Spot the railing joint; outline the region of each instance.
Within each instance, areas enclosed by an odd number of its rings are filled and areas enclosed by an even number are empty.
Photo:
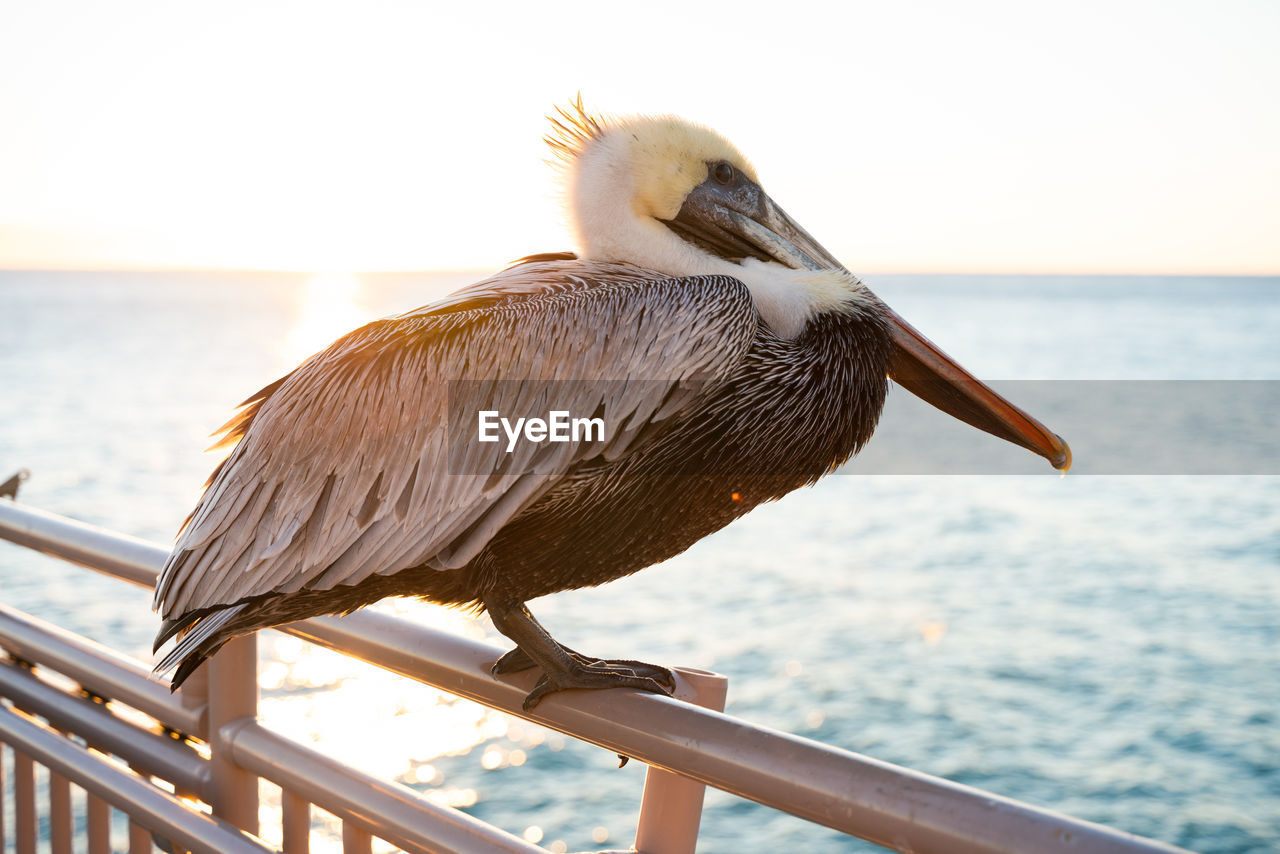
[[[217,731],[217,744],[221,749],[228,750],[231,759],[235,764],[240,765],[236,758],[237,739],[247,727],[260,725],[260,721],[254,716],[245,716],[225,723]]]

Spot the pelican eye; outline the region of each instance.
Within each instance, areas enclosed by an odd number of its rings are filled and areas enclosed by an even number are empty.
[[[733,166],[725,161],[719,161],[712,166],[711,171],[711,175],[716,182],[722,185],[729,185],[733,183],[735,178],[735,170]]]

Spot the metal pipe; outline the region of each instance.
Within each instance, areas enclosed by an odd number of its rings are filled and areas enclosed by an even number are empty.
[[[6,807],[7,778],[5,758],[5,744],[0,741],[0,852],[3,852],[5,848],[6,832],[6,823],[5,819]]]
[[[88,854],[110,854],[110,807],[108,803],[90,792],[86,799],[86,818],[88,842]]]
[[[193,794],[203,799],[207,798],[209,771],[208,762],[200,757],[189,745],[164,735],[139,728],[116,716],[105,706],[83,697],[70,695],[45,683],[23,668],[9,664],[0,664],[0,696],[6,696],[16,707],[46,718],[52,727],[81,736],[90,746],[120,757],[140,772],[169,780],[180,794]]]
[[[70,783],[66,777],[51,770],[48,780],[50,844],[51,854],[71,854],[72,846],[73,822]]]
[[[76,784],[129,814],[136,821],[177,844],[199,854],[261,854],[272,851],[249,836],[202,813],[188,808],[178,799],[137,776],[93,755],[90,751],[25,718],[6,707],[0,706],[0,736],[16,750],[73,780]]]
[[[16,854],[35,854],[38,822],[36,799],[35,765],[32,756],[21,747],[17,741],[9,740],[14,752],[15,848]]]
[[[0,502],[0,537],[27,547],[148,588],[154,587],[157,576],[168,554],[168,550],[142,539],[122,534],[15,502]]]
[[[342,828],[343,854],[372,854],[372,835],[366,830],[353,822],[348,820],[343,822]]]
[[[729,792],[891,848],[941,854],[1080,854],[1084,852],[1168,854],[1182,849],[1067,816],[656,695],[622,690],[552,694],[531,713],[523,712],[521,702],[538,675],[530,670],[495,679],[488,670],[502,649],[366,610],[341,618],[323,617],[281,627],[284,631],[412,678],[657,766],[680,773]]]
[[[647,771],[637,828],[635,850],[641,854],[695,854],[706,784],[677,773],[652,765]],[[723,711],[727,696],[728,678],[720,674],[689,668],[678,668],[680,679],[675,696],[681,700],[716,711]]]
[[[310,802],[283,787],[281,791],[282,809],[282,847],[284,854],[310,854],[311,817]]]
[[[153,854],[153,841],[151,832],[136,822],[130,820],[128,828],[129,854]]]
[[[889,847],[959,854],[1012,854],[1016,852],[1172,852],[1171,846],[1062,815],[661,697],[620,690],[558,694],[546,699],[533,714],[522,713],[521,702],[536,675],[527,671],[496,681],[487,671],[501,649],[369,612],[359,612],[344,619],[324,618],[292,624],[284,630],[315,643],[585,740],[804,818]],[[162,548],[10,502],[0,502],[0,536],[143,584],[152,582],[167,553]]]
[[[180,705],[194,717],[200,729],[198,732],[191,732],[175,726],[180,732],[196,735],[208,741],[207,714],[208,692],[208,663],[201,663],[176,692],[171,692],[170,696],[176,696]],[[158,682],[165,691],[170,688],[161,681],[148,676],[153,681]]]
[[[181,733],[204,738],[207,731],[205,706],[188,707],[161,682],[151,677],[148,670],[134,659],[103,645],[75,634],[56,625],[0,604],[0,645],[21,659],[66,675],[97,696],[118,701],[139,710]]]
[[[409,851],[442,852],[518,852],[522,854],[545,854],[543,849],[452,808],[433,803],[408,787],[364,774],[254,723],[234,724],[224,737],[231,747],[234,761],[264,778],[338,816],[346,823],[353,822],[380,838]]]
[[[258,782],[255,776],[238,765],[230,753],[225,737],[229,727],[254,721],[257,713],[258,694],[257,673],[257,636],[249,635],[230,640],[208,661],[209,681],[209,702],[208,706],[211,782],[208,800],[214,815],[247,832],[257,835],[259,824]]]

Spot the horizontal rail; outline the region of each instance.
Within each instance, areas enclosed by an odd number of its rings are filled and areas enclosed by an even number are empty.
[[[180,799],[161,790],[144,780],[7,708],[0,706],[0,741],[79,785],[91,794],[128,813],[135,821],[156,833],[198,854],[261,854],[272,851],[251,837],[183,804]]]
[[[487,671],[501,649],[366,610],[340,619],[324,617],[280,627],[298,637],[643,761],[679,773],[720,789],[888,847],[916,852],[1078,854],[1082,852],[1174,852],[1180,849],[1002,797],[661,696],[621,690],[552,695],[529,714],[520,707],[537,674],[527,672],[496,680]]]
[[[154,588],[158,574],[169,551],[151,542],[28,506],[8,501],[0,501],[0,538],[145,587]]]
[[[412,789],[359,772],[250,721],[229,724],[224,736],[235,763],[347,821],[354,821],[376,836],[410,851],[500,854],[546,854],[543,849],[455,809],[431,802]]]
[[[6,697],[18,708],[45,718],[52,727],[82,737],[90,747],[118,756],[140,774],[156,776],[171,782],[180,795],[193,795],[208,800],[208,761],[199,756],[188,744],[158,733],[146,731],[112,714],[106,707],[87,698],[72,696],[43,682],[31,673],[17,666],[0,663],[0,696]]]
[[[0,604],[0,645],[24,661],[45,666],[74,680],[85,689],[100,697],[121,702],[154,718],[164,725],[184,734],[200,737],[206,736],[207,707],[203,704],[193,708],[186,707],[162,682],[150,676],[148,669],[130,657],[48,622]]]
[[[284,631],[428,684],[814,822],[896,849],[951,854],[1080,854],[1084,852],[1168,854],[1182,849],[1046,810],[663,697],[626,690],[556,694],[543,701],[534,713],[522,712],[521,703],[537,674],[526,672],[496,680],[488,671],[501,649],[364,610],[342,619],[320,618],[280,627]],[[129,580],[153,578],[166,556],[164,550],[133,538],[121,538],[116,549],[117,535],[44,512],[0,501],[0,536]]]

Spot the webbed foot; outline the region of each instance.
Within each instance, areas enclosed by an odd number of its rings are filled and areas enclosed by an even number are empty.
[[[601,661],[589,664],[582,664],[576,661],[562,671],[553,674],[545,672],[525,698],[521,707],[526,711],[530,711],[548,695],[562,690],[577,689],[594,690],[619,687],[632,688],[670,696],[674,690],[674,680],[669,670],[651,665],[643,665],[651,671],[665,670],[665,681],[639,674],[636,670],[626,664]]]
[[[675,681],[670,669],[656,665],[630,660],[604,660],[586,656],[562,646],[552,638],[521,602],[513,605],[486,603],[498,630],[516,642],[519,646],[500,657],[490,669],[494,676],[518,672],[538,666],[544,673],[523,702],[524,711],[530,711],[549,694],[564,690],[581,689],[595,690],[616,687],[625,687],[668,695],[674,693]]]

